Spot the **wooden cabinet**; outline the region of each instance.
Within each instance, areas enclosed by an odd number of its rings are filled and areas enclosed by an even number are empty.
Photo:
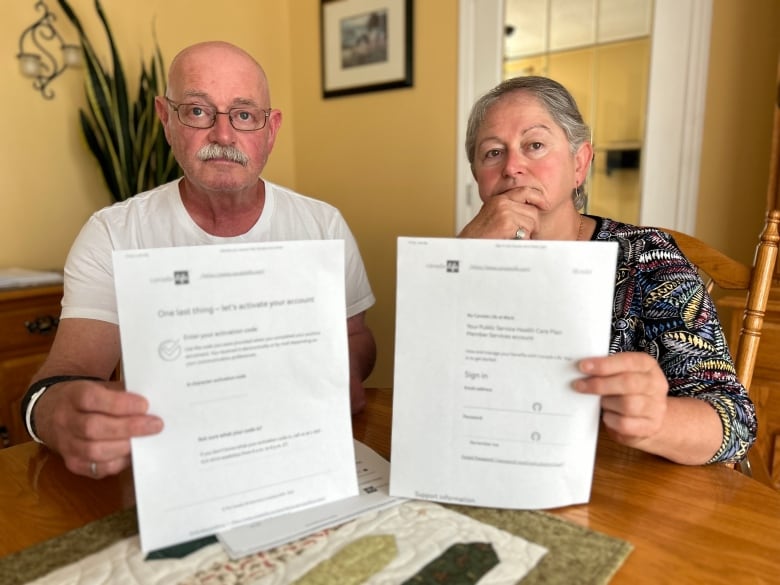
[[[33,375],[43,362],[53,341],[61,310],[62,286],[48,286],[0,290],[0,436],[0,446],[7,446],[30,440],[19,415],[21,399]]]
[[[759,427],[757,445],[768,470],[775,488],[780,489],[780,358],[780,290],[776,286],[772,291],[766,312],[756,365],[751,386],[751,395],[756,405]],[[718,300],[718,309],[732,349],[736,348],[741,325],[742,314],[744,307],[744,297],[729,296]]]

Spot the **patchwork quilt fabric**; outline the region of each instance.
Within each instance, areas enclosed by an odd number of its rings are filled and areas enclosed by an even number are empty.
[[[363,516],[337,528],[319,532],[295,542],[233,561],[229,559],[220,543],[212,543],[180,559],[145,560],[137,536],[125,538],[102,550],[56,570],[30,583],[36,585],[93,585],[111,583],[134,585],[205,585],[228,583],[235,585],[280,585],[293,583],[301,585],[352,584],[380,585],[453,583],[489,585],[508,585],[518,583],[547,552],[546,548],[491,525],[431,502],[408,501],[398,506]]]

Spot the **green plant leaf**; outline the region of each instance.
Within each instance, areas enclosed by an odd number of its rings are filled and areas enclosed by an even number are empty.
[[[84,112],[80,110],[80,118],[83,134],[90,149],[95,157],[103,168],[111,170],[113,166],[93,126],[90,118],[86,116]],[[107,184],[113,193],[119,189],[114,172],[109,172],[103,175]]]
[[[166,140],[154,106],[156,96],[165,93],[163,58],[155,35],[153,54],[147,67],[142,61],[137,94],[134,101],[130,96],[121,57],[116,47],[110,25],[99,0],[95,0],[95,8],[107,39],[111,55],[111,70],[103,66],[77,15],[66,0],[57,0],[63,12],[79,33],[85,65],[85,90],[88,109],[79,111],[82,132],[88,147],[99,164],[105,181],[114,199],[120,201],[181,176],[181,171]]]
[[[113,99],[111,114],[116,134],[115,146],[117,150],[117,154],[125,168],[132,168],[133,164],[132,158],[133,154],[132,141],[128,133],[132,131],[130,124],[128,92],[121,59],[116,48],[113,35],[109,24],[99,0],[95,0],[95,8],[104,27],[111,53],[113,70],[112,83],[110,88]]]

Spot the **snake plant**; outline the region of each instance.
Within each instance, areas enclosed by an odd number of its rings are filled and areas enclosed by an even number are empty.
[[[165,139],[161,125],[155,113],[154,97],[165,92],[165,71],[161,52],[156,42],[153,55],[148,64],[142,63],[137,95],[133,101],[128,89],[121,59],[115,45],[113,35],[99,0],[95,0],[95,7],[105,32],[111,52],[111,70],[103,67],[80,21],[67,0],[58,0],[61,9],[77,30],[80,37],[85,67],[85,86],[88,110],[80,109],[80,123],[87,145],[99,164],[106,183],[114,199],[120,201],[178,177],[181,172]]]

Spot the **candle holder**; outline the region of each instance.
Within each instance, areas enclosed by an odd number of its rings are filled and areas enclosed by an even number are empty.
[[[36,10],[42,11],[41,17],[31,25],[24,30],[19,40],[19,51],[17,55],[19,62],[20,71],[23,76],[33,79],[33,88],[40,91],[45,100],[54,98],[54,92],[48,87],[51,82],[68,68],[81,66],[81,45],[67,44],[54,25],[56,18],[43,0],[38,0],[35,5]]]

